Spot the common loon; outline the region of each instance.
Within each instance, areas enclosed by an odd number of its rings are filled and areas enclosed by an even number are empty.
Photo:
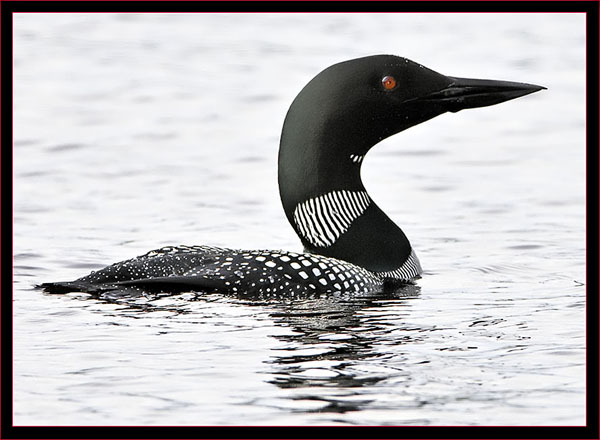
[[[422,274],[421,265],[405,234],[371,199],[360,178],[360,169],[366,153],[381,140],[444,113],[496,104],[544,89],[536,85],[503,81],[468,79],[445,76],[407,59],[391,55],[375,55],[338,63],[321,72],[304,87],[292,103],[284,122],[278,158],[278,176],[280,196],[287,218],[304,246],[304,253],[266,250],[247,251],[204,246],[164,247],[135,258],[114,264],[71,282],[44,283],[40,286],[50,293],[81,291],[99,294],[118,291],[182,291],[186,290],[287,295],[311,293],[389,291],[412,282]]]

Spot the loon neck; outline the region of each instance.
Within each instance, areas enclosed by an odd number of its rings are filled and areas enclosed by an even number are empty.
[[[315,135],[315,131],[307,130],[310,135],[302,137],[289,132],[284,125],[279,154],[279,186],[281,199],[287,218],[301,240],[306,251],[347,261],[375,272],[386,272],[398,269],[410,257],[411,247],[405,235],[373,201],[368,194],[360,177],[360,170],[365,155],[372,145],[344,143],[346,136],[329,137],[330,144],[322,144],[327,137]]]

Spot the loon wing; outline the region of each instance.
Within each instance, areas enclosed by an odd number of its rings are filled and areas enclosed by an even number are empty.
[[[206,273],[205,275],[197,276],[199,275],[187,276],[185,275],[147,278],[143,279],[117,282],[113,284],[114,288],[119,290],[122,286],[129,287],[133,287],[152,292],[156,291],[177,293],[185,291],[228,292],[232,289],[228,286],[229,282],[221,279],[219,275],[215,273]]]
[[[216,285],[207,278],[203,286],[197,277],[186,276],[186,273],[193,269],[198,273],[198,268],[206,267],[218,261],[223,256],[235,251],[228,249],[205,246],[167,246],[134,258],[113,264],[73,281],[44,283],[40,285],[47,293],[58,294],[73,292],[85,292],[95,294],[101,294],[108,291],[124,290],[128,287],[139,292],[139,288],[167,290],[195,289],[212,290]],[[208,269],[204,275],[209,275]]]
[[[364,292],[380,290],[384,287],[383,278],[351,263],[318,255],[266,250],[248,251],[200,246],[182,247],[163,248],[135,258],[114,264],[77,280],[69,282],[46,283],[39,286],[49,293],[64,293],[78,291],[101,295],[107,293],[120,295],[121,290],[138,296],[145,291],[179,292],[186,291],[202,291],[228,293],[267,294],[286,294],[323,293],[339,291]]]
[[[78,282],[61,282],[43,283],[38,286],[43,289],[46,293],[55,294],[64,294],[74,292],[84,292],[96,295],[111,294],[111,296],[121,296],[136,297],[141,295],[145,292],[167,292],[176,293],[186,291],[214,291],[216,292],[226,290],[222,280],[209,277],[203,278],[184,276],[170,276],[168,277],[158,277],[116,282],[112,283],[103,283],[97,284]]]
[[[38,286],[44,289],[46,293],[55,294],[63,294],[73,292],[84,292],[92,294],[99,294],[120,292],[121,295],[138,296],[144,292],[169,292],[176,293],[186,291],[206,291],[223,292],[231,290],[217,274],[208,274],[201,276],[190,276],[180,275],[160,277],[154,277],[104,283],[93,283],[76,281],[70,282],[60,282],[44,283]]]

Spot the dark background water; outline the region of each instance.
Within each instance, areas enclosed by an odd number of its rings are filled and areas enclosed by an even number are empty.
[[[14,20],[14,424],[19,425],[87,424],[134,425],[270,424],[489,424],[584,424],[585,408],[585,16],[578,14],[140,14],[16,14]],[[549,90],[498,106],[444,115],[382,142],[364,159],[363,179],[373,199],[406,231],[426,271],[417,286],[397,295],[349,296],[262,301],[190,293],[107,303],[81,295],[49,296],[31,287],[39,282],[74,279],[102,266],[169,244],[206,244],[229,247],[301,250],[280,206],[276,173],[278,138],[287,107],[308,80],[334,62],[377,53],[398,53],[446,75],[513,80],[544,85]]]

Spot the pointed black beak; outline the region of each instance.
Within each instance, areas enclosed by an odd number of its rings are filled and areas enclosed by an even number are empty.
[[[442,104],[447,111],[456,112],[465,109],[481,107],[493,105],[523,96],[533,93],[546,88],[541,86],[531,84],[503,81],[474,79],[446,77],[451,81],[449,85],[443,89],[428,95],[420,99],[420,101],[433,101],[437,103]]]

